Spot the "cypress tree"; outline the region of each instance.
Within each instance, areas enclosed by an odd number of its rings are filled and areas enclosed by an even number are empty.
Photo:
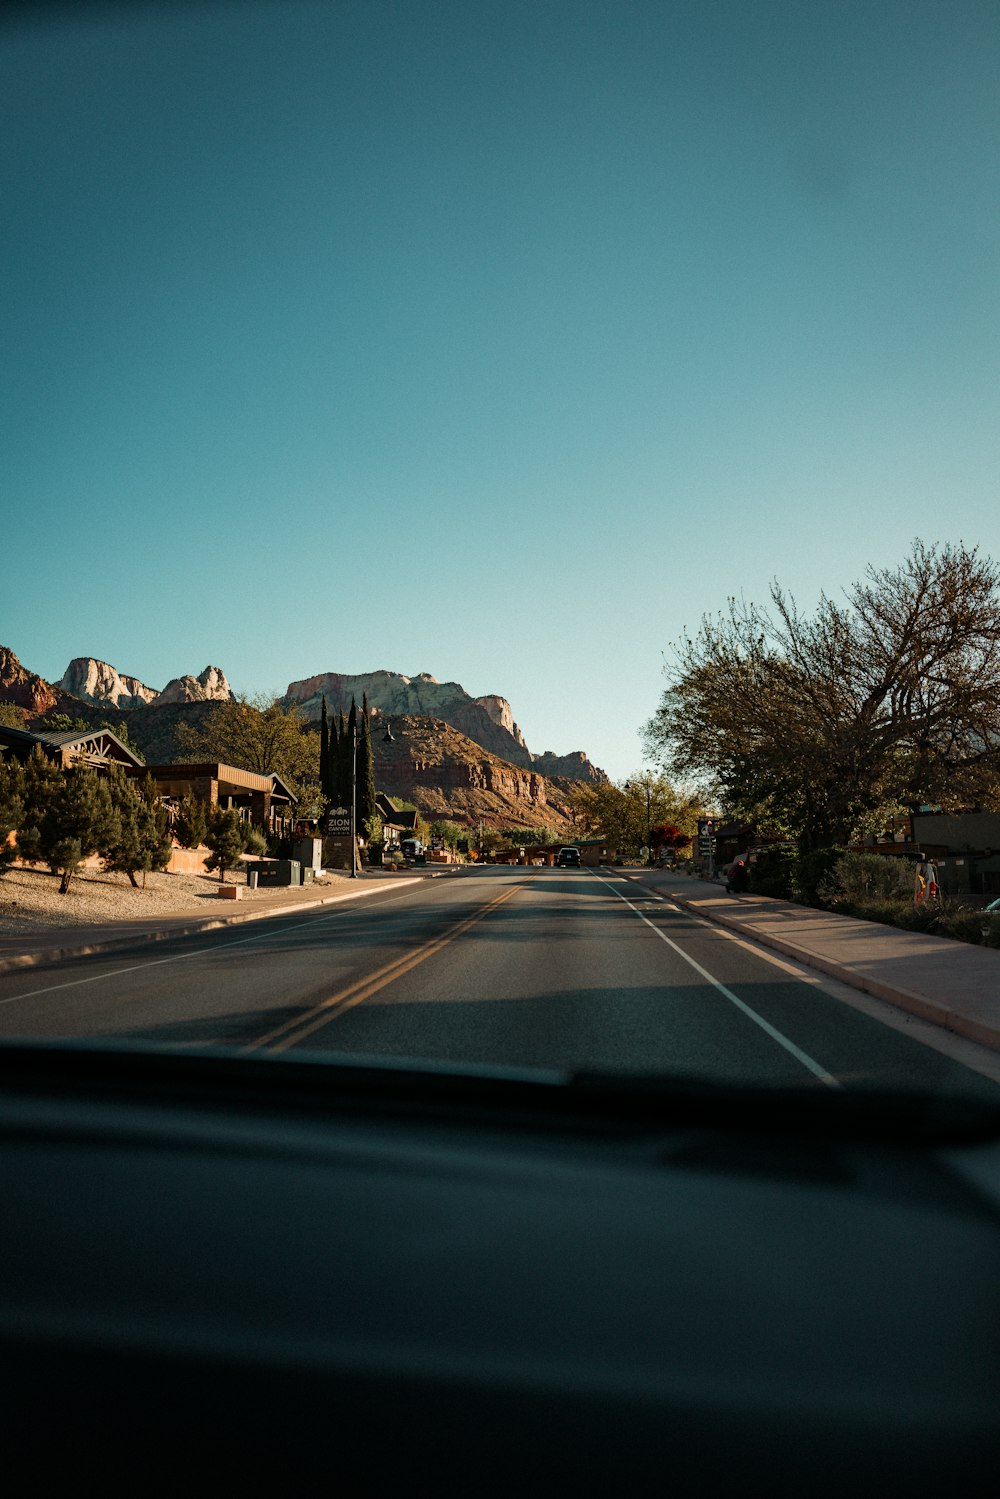
[[[351,747],[352,741],[348,723],[341,708],[339,720],[339,746],[337,776],[337,799],[340,806],[349,808],[351,799]]]
[[[378,841],[381,836],[381,823],[377,816],[375,801],[376,794],[370,717],[366,693],[363,697],[361,730],[359,736],[357,774],[357,826],[368,841]]]
[[[320,739],[319,773],[320,789],[325,796],[330,796],[330,741],[328,715],[326,698],[324,693],[322,700]]]

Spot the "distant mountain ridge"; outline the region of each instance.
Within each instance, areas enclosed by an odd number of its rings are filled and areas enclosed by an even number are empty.
[[[91,657],[79,657],[72,659],[57,686],[74,697],[93,704],[107,704],[125,710],[137,709],[145,706],[212,701],[231,701],[233,694],[225,675],[218,666],[206,666],[198,676],[188,675],[172,679],[162,691],[149,687],[137,678],[123,674],[110,664]]]
[[[572,830],[574,784],[607,779],[582,751],[563,756],[530,753],[506,699],[494,693],[474,700],[458,683],[441,683],[427,673],[411,678],[387,671],[353,676],[330,673],[291,684],[285,702],[300,706],[315,733],[325,692],[330,712],[348,711],[352,695],[359,705],[367,692],[370,707],[393,732],[391,742],[378,730],[372,735],[379,787],[414,802],[427,817],[451,816],[471,823],[482,820],[492,827],[546,825],[564,834]],[[200,675],[175,678],[161,692],[93,657],[75,657],[59,682],[53,684],[26,669],[12,651],[0,645],[0,702],[14,703],[30,726],[41,727],[54,711],[96,726],[103,723],[125,732],[152,765],[184,759],[181,727],[205,724],[217,703],[233,696],[222,670],[208,666]]]
[[[284,702],[299,706],[310,719],[319,719],[324,695],[330,712],[349,711],[352,698],[359,706],[366,695],[369,707],[385,715],[434,718],[450,725],[479,746],[511,764],[547,776],[598,782],[606,780],[605,773],[591,764],[583,750],[560,756],[549,750],[540,755],[530,752],[507,699],[493,693],[475,699],[457,682],[441,682],[427,672],[411,678],[393,671],[380,670],[352,675],[327,671],[289,684]]]

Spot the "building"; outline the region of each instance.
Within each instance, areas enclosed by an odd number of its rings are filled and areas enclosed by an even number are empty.
[[[144,769],[141,761],[111,730],[104,728],[47,733],[22,730],[0,726],[0,755],[25,763],[36,748],[62,769],[70,769],[78,765],[86,765],[101,770],[117,763],[131,773],[142,773]]]
[[[141,766],[137,774],[151,774],[162,800],[170,806],[185,796],[192,795],[211,806],[217,806],[225,810],[237,810],[245,820],[261,827],[268,827],[280,834],[291,833],[298,799],[287,784],[275,773],[261,774],[214,762]]]
[[[942,890],[948,894],[967,894],[992,898],[1000,895],[1000,813],[975,811],[950,814],[938,813],[914,813],[911,818],[912,842],[924,856],[936,863]]]

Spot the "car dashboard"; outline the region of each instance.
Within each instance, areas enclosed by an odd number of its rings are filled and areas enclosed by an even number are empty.
[[[0,1296],[5,1464],[30,1463],[37,1484],[69,1463],[78,1479],[154,1492],[334,1488],[346,1493],[626,1492],[628,1484],[710,1495],[750,1481],[780,1493],[994,1491],[1000,1382],[1000,1156],[995,1119],[973,1111],[942,1123],[922,1101],[901,1116],[827,1095],[769,1095],[601,1078],[455,1073],[429,1067],[27,1045],[2,1047]]]

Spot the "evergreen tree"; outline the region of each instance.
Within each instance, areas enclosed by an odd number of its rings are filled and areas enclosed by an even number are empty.
[[[358,742],[357,777],[357,826],[367,840],[371,841],[372,828],[376,828],[376,841],[381,839],[381,823],[376,810],[375,798],[376,794],[370,720],[366,693],[363,697],[362,717]]]
[[[159,800],[155,784],[150,776],[146,776],[141,787],[122,772],[116,770],[109,778],[108,785],[117,815],[117,830],[104,851],[108,871],[127,873],[133,888],[139,888],[135,873],[142,871],[144,889],[146,872],[163,870],[169,861],[173,847],[166,812]]]
[[[23,769],[21,781],[22,816],[16,842],[16,854],[29,863],[44,861],[42,826],[50,807],[60,797],[66,773],[46,757],[40,748],[36,747]]]
[[[226,870],[235,868],[245,845],[245,832],[243,824],[237,811],[215,808],[206,836],[206,841],[212,856],[205,862],[209,870],[219,869],[220,882],[224,880]]]
[[[38,828],[38,851],[53,871],[61,876],[59,893],[66,894],[82,860],[95,853],[103,853],[115,843],[120,831],[120,819],[113,802],[108,781],[87,766],[78,766],[62,776],[58,791],[43,813]]]
[[[330,739],[328,715],[325,693],[322,697],[319,774],[320,788],[324,795],[330,796]]]
[[[16,849],[7,842],[10,834],[19,830],[24,812],[23,791],[23,773],[17,761],[6,761],[0,758],[0,876],[9,867],[16,855]]]
[[[174,823],[174,835],[181,846],[187,849],[194,849],[204,843],[208,827],[209,811],[207,804],[192,793],[188,793],[180,799]]]
[[[350,715],[345,722],[341,711],[338,797],[340,806],[350,809],[352,792],[352,773],[354,732],[356,724],[356,705],[352,698]]]

